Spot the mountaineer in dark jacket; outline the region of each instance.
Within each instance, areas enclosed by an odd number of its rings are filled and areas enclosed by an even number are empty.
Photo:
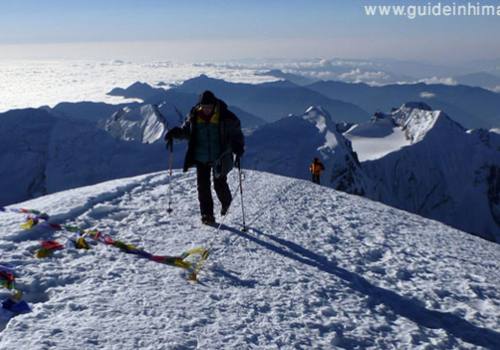
[[[210,180],[212,171],[215,192],[222,206],[221,215],[226,215],[232,200],[231,192],[227,183],[227,175],[232,169],[234,165],[239,166],[240,159],[244,152],[244,138],[239,120],[234,113],[228,110],[226,103],[218,98],[210,91],[206,91],[201,94],[198,104],[193,107],[183,125],[172,129],[164,136],[167,143],[173,139],[188,139],[188,146],[183,169],[185,173],[191,166],[196,166],[197,172],[197,185],[201,216],[203,224],[214,224],[215,222]],[[233,153],[236,157],[233,162]]]

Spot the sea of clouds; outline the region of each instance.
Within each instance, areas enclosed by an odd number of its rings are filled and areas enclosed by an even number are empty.
[[[278,80],[278,78],[266,74],[267,70],[274,69],[306,77],[311,81],[320,80],[336,80],[354,83],[366,83],[372,85],[380,85],[398,83],[413,83],[419,81],[430,83],[455,84],[453,78],[433,77],[418,79],[398,72],[394,73],[387,69],[387,65],[364,60],[328,59],[314,58],[301,60],[279,59],[254,59],[233,61],[215,62],[180,63],[171,61],[137,62],[118,60],[107,61],[77,60],[0,60],[0,112],[20,108],[47,106],[53,106],[60,102],[92,101],[96,102],[119,103],[131,101],[119,97],[107,96],[107,92],[116,87],[125,88],[137,81],[145,82],[151,85],[168,89],[172,85],[203,74],[232,82],[259,83]]]
[[[113,87],[126,87],[137,81],[145,82],[154,86],[160,85],[165,88],[169,86],[203,74],[235,82],[259,83],[277,79],[272,77],[255,75],[256,69],[232,68],[220,66],[197,65],[166,62],[138,63],[118,60],[107,62],[62,60],[38,61],[5,61],[0,61],[0,112],[18,108],[37,107],[47,105],[51,107],[61,102],[94,101],[98,102],[119,103],[130,100],[106,95]]]

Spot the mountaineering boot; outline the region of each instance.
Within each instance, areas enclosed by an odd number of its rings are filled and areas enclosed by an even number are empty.
[[[225,205],[222,206],[220,214],[222,215],[220,216],[225,216],[227,213],[230,207],[231,203],[231,201],[229,204]]]
[[[202,216],[201,220],[203,224],[208,225],[214,225],[216,223],[215,219],[213,215],[202,215]]]

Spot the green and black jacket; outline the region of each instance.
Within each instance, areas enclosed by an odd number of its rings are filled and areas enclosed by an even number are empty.
[[[189,115],[183,125],[172,135],[176,138],[189,140],[183,168],[185,173],[190,167],[195,165],[199,156],[199,149],[204,147],[211,150],[216,149],[218,154],[209,157],[208,162],[213,163],[214,167],[219,166],[220,175],[225,176],[233,167],[233,154],[240,157],[244,151],[244,137],[241,128],[240,121],[235,114],[228,109],[226,104],[223,100],[218,100],[212,118],[208,121],[201,120],[199,115],[200,105],[198,104],[192,108]],[[198,139],[200,134],[198,128],[205,128],[210,126],[206,124],[218,125],[218,130],[217,137],[218,147],[214,147],[210,144],[214,141],[203,137],[202,141]],[[212,162],[214,156],[217,158]]]

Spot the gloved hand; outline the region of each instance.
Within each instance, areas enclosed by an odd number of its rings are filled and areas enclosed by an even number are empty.
[[[172,140],[176,138],[180,138],[182,135],[182,129],[179,127],[174,127],[167,132],[165,136],[165,140],[168,144],[168,142],[172,142]]]
[[[243,155],[244,151],[244,147],[241,145],[237,144],[233,144],[232,147],[233,152],[236,156],[237,158],[241,158]]]
[[[237,168],[240,168],[241,164],[241,160],[240,156],[236,155],[235,159],[234,164]]]

